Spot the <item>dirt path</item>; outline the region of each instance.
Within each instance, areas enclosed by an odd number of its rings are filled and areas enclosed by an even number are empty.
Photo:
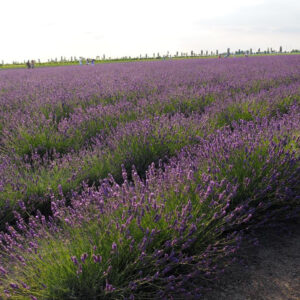
[[[256,234],[260,242],[259,246],[246,248],[239,253],[239,257],[244,261],[244,266],[237,264],[227,270],[222,278],[214,284],[211,291],[204,296],[204,300],[272,300],[300,300],[300,222],[287,225],[285,228],[268,229],[262,233]]]

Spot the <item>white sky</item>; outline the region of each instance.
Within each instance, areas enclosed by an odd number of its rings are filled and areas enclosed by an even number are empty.
[[[254,52],[260,47],[262,51],[268,48],[278,49],[281,44],[284,50],[300,49],[300,0],[251,0],[247,1],[239,0],[147,0],[97,0],[0,0],[0,60],[7,62],[31,59],[42,59],[77,56],[92,57],[104,55],[114,57],[148,55],[159,52],[160,54],[180,52],[215,50],[225,51],[228,47],[232,50],[253,48]]]

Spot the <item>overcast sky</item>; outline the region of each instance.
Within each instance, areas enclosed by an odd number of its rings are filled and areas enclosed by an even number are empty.
[[[146,0],[84,0],[0,0],[0,59],[7,62],[34,59],[48,60],[48,58],[77,56],[92,57],[105,55],[113,57],[134,56],[157,53],[163,54],[169,51],[170,53],[181,52],[214,50],[225,51],[228,47],[232,50],[252,48],[255,52],[259,47],[263,50],[268,48],[278,49],[281,44],[284,50],[300,49],[300,0],[251,0],[247,1],[237,0]]]

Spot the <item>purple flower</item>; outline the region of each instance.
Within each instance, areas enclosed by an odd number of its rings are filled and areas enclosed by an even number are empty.
[[[13,289],[17,289],[20,287],[18,285],[14,283],[10,283],[10,285]]]
[[[22,282],[21,281],[21,285],[24,287],[22,288],[29,289],[29,287],[26,283]]]
[[[84,263],[88,256],[88,254],[87,253],[83,253],[81,256],[81,261]]]
[[[74,265],[78,265],[78,261],[76,257],[77,256],[71,256],[71,259],[74,264]]]
[[[115,290],[115,288],[110,284],[109,284],[107,279],[106,278],[106,282],[105,291],[107,292],[111,292]]]
[[[115,253],[117,250],[117,245],[114,241],[112,244],[112,249]]]
[[[102,259],[102,256],[101,255],[97,255],[93,254],[92,256],[95,263],[101,263]]]
[[[21,210],[26,211],[26,207],[23,201],[20,200],[18,203],[21,209]]]

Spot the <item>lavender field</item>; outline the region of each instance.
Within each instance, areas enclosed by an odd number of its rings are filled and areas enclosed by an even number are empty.
[[[221,275],[234,260],[243,240],[249,238],[246,232],[300,217],[300,167],[299,163],[300,119],[300,55],[239,58],[175,60],[105,64],[93,66],[76,66],[0,71],[0,299],[199,299],[207,283]]]

